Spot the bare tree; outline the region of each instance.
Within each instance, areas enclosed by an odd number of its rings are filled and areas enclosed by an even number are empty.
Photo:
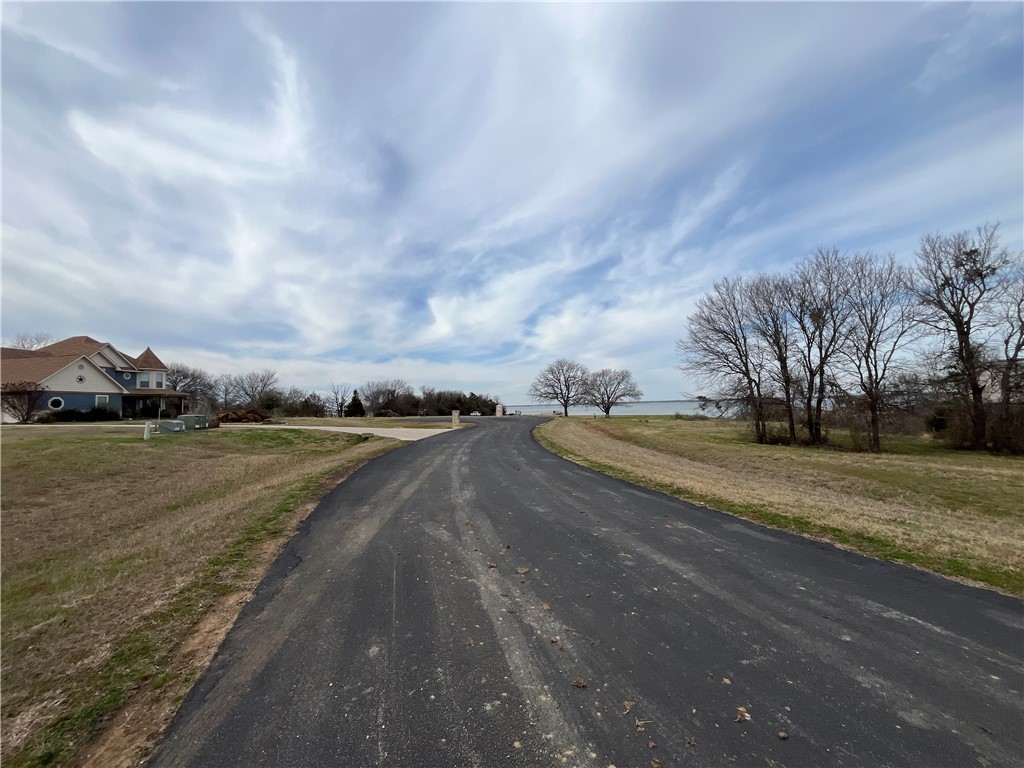
[[[351,390],[348,385],[337,384],[331,382],[329,390],[329,402],[333,409],[335,415],[340,418],[344,416],[344,408],[348,400]]]
[[[819,248],[815,253],[798,264],[793,277],[789,282],[788,311],[796,327],[795,348],[802,369],[805,421],[812,445],[823,443],[822,414],[829,386],[835,377],[830,378],[833,361],[845,341],[850,313],[849,300],[849,271],[847,258],[836,249]]]
[[[998,224],[977,227],[975,236],[966,230],[946,236],[936,233],[923,235],[916,257],[916,296],[925,310],[922,320],[946,339],[946,349],[950,364],[950,381],[957,385],[968,404],[972,429],[972,445],[976,450],[987,447],[987,417],[984,393],[987,383],[985,360],[985,345],[992,333],[992,307],[1006,288],[1005,278],[1012,261],[1009,251],[999,246]]]
[[[375,380],[366,382],[359,390],[366,410],[370,415],[375,415],[386,410],[395,410],[396,403],[400,397],[414,394],[413,389],[404,379],[397,379]]]
[[[611,409],[621,403],[640,400],[644,395],[628,369],[615,370],[606,368],[591,373],[587,381],[585,391],[582,397],[582,402],[601,409],[605,416],[609,418]]]
[[[568,417],[568,407],[581,403],[586,391],[589,371],[583,364],[563,358],[561,358],[547,365],[538,375],[530,387],[527,395],[535,402],[556,402],[563,407],[563,414]]]
[[[13,339],[9,341],[7,346],[16,349],[31,350],[35,350],[48,345],[58,340],[47,332],[34,332],[32,333],[18,333]]]
[[[880,423],[887,396],[887,386],[892,375],[898,372],[896,364],[898,354],[917,337],[919,327],[912,295],[912,273],[898,264],[893,253],[880,257],[870,254],[856,254],[849,261],[851,280],[849,299],[851,313],[849,334],[842,353],[851,363],[868,412],[869,430],[869,451],[880,452]]]
[[[4,383],[0,389],[0,406],[5,413],[15,419],[20,423],[27,423],[38,406],[40,401],[47,390],[46,387],[36,382],[22,381]]]
[[[190,408],[194,410],[212,405],[216,398],[214,381],[208,372],[200,368],[193,367],[180,363],[173,362],[169,364],[166,376],[166,384],[172,390],[188,394],[189,398]]]
[[[708,398],[730,410],[746,410],[753,419],[757,443],[763,443],[767,440],[766,401],[766,351],[752,330],[747,285],[742,278],[725,278],[714,283],[710,292],[698,299],[696,311],[688,317],[686,336],[677,342],[677,350],[681,356],[681,368],[696,374],[704,384],[715,388],[716,392]]]
[[[252,408],[260,407],[267,400],[267,396],[276,392],[277,373],[270,369],[250,371],[237,377],[236,384],[239,396],[245,406]]]
[[[1024,256],[1018,254],[1012,261],[1005,287],[995,308],[996,336],[1000,358],[992,362],[993,372],[998,375],[1000,391],[1000,408],[999,419],[1004,430],[1012,428],[1013,403],[1019,403],[1024,392],[1024,372],[1021,365],[1021,355],[1024,350]],[[996,435],[997,442],[1006,442],[1007,435]]]
[[[795,383],[789,360],[793,352],[793,329],[786,307],[786,298],[790,290],[787,277],[780,275],[757,275],[746,286],[749,308],[750,324],[766,348],[774,364],[766,369],[781,390],[787,421],[789,445],[795,445],[797,441],[795,411]]]
[[[212,382],[212,387],[211,391],[217,402],[218,407],[224,410],[228,410],[237,404],[239,394],[238,377],[231,374],[219,374]]]

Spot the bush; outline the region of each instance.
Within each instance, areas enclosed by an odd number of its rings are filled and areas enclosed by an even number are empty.
[[[45,411],[40,413],[35,417],[34,422],[41,424],[51,424],[56,423],[57,420],[53,413],[49,411]]]
[[[79,422],[119,421],[120,417],[117,412],[107,408],[95,407],[87,411],[71,409],[49,412],[53,417],[54,421],[62,423]]]

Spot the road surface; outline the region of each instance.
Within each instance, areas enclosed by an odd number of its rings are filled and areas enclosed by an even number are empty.
[[[411,444],[369,463],[330,494],[286,547],[158,746],[150,766],[439,766],[829,766],[834,765],[987,766],[1024,764],[1024,612],[1018,600],[772,530],[635,487],[566,462],[536,445],[529,432],[539,419],[479,419],[479,425]]]

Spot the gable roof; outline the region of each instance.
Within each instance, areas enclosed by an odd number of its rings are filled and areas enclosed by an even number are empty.
[[[0,381],[4,384],[18,382],[30,382],[41,383],[54,374],[78,360],[87,356],[74,354],[66,355],[49,355],[33,352],[30,356],[10,355],[8,348],[3,348],[2,353],[2,365],[0,365]],[[15,350],[15,352],[25,352],[25,350]]]
[[[133,360],[136,367],[142,369],[168,370],[166,365],[157,357],[150,347],[147,347],[145,351]]]

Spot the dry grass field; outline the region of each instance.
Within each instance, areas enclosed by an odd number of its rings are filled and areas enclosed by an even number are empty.
[[[666,417],[621,417],[608,420],[558,419],[542,425],[536,432],[545,445],[570,459],[636,483],[771,525],[844,545],[875,556],[910,563],[952,576],[974,580],[1019,595],[1024,594],[1024,459],[951,450],[926,438],[894,437],[884,442],[885,453],[875,455],[844,450],[841,444],[826,449],[755,445],[744,424],[722,420],[689,420]],[[832,435],[840,444],[844,435]]]
[[[280,547],[324,491],[359,464],[398,445],[397,441],[338,433],[291,430],[224,430],[161,436],[144,443],[139,428],[52,426],[40,428],[3,427],[2,434],[2,647],[2,760],[4,767],[58,765],[81,761],[81,747],[95,737],[130,698],[148,697],[151,718],[165,720],[213,652],[182,641],[220,604],[221,623],[228,625]],[[210,627],[213,648],[228,627]],[[159,728],[160,722],[141,722],[134,728]]]

